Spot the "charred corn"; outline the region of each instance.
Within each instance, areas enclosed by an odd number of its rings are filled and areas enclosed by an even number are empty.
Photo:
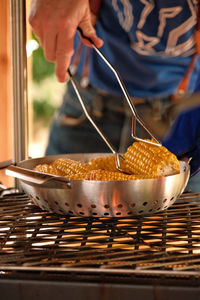
[[[152,175],[157,177],[170,175],[175,174],[180,172],[179,162],[176,156],[163,146],[155,146],[151,144],[148,144],[144,142],[134,142],[128,149],[124,156],[125,159],[132,173],[137,174],[141,174]]]

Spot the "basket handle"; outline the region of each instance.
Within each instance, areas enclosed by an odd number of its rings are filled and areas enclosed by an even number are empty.
[[[68,187],[70,187],[70,181],[65,177],[61,177],[59,176],[42,173],[36,171],[23,168],[18,166],[11,165],[7,167],[6,171],[6,175],[8,175],[19,179],[25,181],[35,184],[40,185],[49,185],[47,186],[52,187],[59,188],[62,184],[62,187],[66,185]]]

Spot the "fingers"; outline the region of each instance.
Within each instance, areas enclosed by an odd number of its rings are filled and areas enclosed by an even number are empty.
[[[29,22],[43,49],[45,57],[48,61],[55,62],[55,69],[57,77],[60,82],[64,82],[67,80],[68,76],[67,70],[70,64],[73,53],[73,41],[77,27],[81,28],[85,36],[90,38],[98,48],[103,45],[103,41],[97,37],[96,33],[92,24],[90,11],[88,1],[83,0],[75,1],[72,6],[73,1],[67,0],[61,0],[57,1],[53,0],[32,0],[31,5],[31,9],[29,17]],[[91,47],[91,44],[88,40],[84,39],[85,44]]]
[[[73,54],[73,39],[74,35],[72,33],[70,38],[66,31],[63,31],[58,34],[57,39],[56,58],[56,64],[55,69],[56,75],[58,79],[60,82],[64,82],[67,80],[68,76],[68,75],[67,71],[70,64],[71,58]]]
[[[88,33],[88,32],[87,30],[85,34],[84,32],[84,36],[85,36],[91,39],[94,44],[97,48],[99,48],[103,46],[103,40],[102,40],[98,37],[97,37],[96,33]],[[88,46],[88,47],[92,47],[91,43],[88,40],[83,38],[82,36],[81,38],[84,44]]]
[[[89,16],[87,13],[86,18],[85,18],[80,22],[79,26],[81,29],[83,33],[83,35],[91,39],[97,48],[100,48],[103,44],[103,40],[99,38],[96,34],[96,32],[92,24],[90,16],[88,19],[88,15]],[[84,43],[85,44],[90,47],[91,47],[91,43],[88,40],[81,37]]]
[[[51,62],[55,62],[56,60],[56,51],[57,35],[56,31],[52,28],[53,29],[47,29],[45,35],[43,39],[43,47],[44,53],[46,60],[50,61]]]
[[[56,50],[56,67],[55,69],[57,77],[60,82],[64,82],[67,80],[68,76],[67,70],[68,70],[74,50],[73,49],[73,42],[76,30],[78,26],[76,25],[72,26],[71,27],[69,23],[65,23],[65,27],[62,31],[58,33],[57,39]],[[91,22],[90,15],[86,13],[86,17],[82,19],[82,20],[79,24],[79,26],[83,32],[84,35],[92,39],[93,43],[98,47],[100,47],[103,45],[103,41],[99,38],[97,36],[94,27],[93,27]],[[86,44],[91,47],[91,43],[85,39],[85,44]]]

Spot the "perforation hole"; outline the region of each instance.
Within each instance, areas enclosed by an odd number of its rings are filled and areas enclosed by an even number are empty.
[[[120,209],[123,207],[122,203],[121,205],[120,203],[117,207]]]
[[[80,215],[84,215],[84,212],[79,212]]]
[[[135,207],[135,203],[131,203],[130,206],[130,207],[134,208]]]
[[[173,196],[170,200],[170,201],[174,200],[174,198]]]
[[[57,205],[60,204],[56,201],[53,202]]]
[[[141,210],[140,209],[139,214],[142,214],[143,212],[143,210]]]
[[[73,211],[69,210],[68,212],[69,214],[73,214]]]
[[[117,212],[116,215],[117,216],[121,215],[121,212]]]
[[[78,205],[77,203],[77,207],[81,208],[82,206],[83,205],[79,203]]]
[[[95,212],[93,213],[91,214],[95,216],[98,214]]]
[[[130,211],[126,213],[128,214],[126,215],[130,215],[134,214]]]
[[[146,206],[148,203],[149,202],[145,202],[144,201],[143,206]]]
[[[156,200],[152,203],[155,205],[159,204],[158,203],[158,200]]]
[[[65,201],[65,206],[69,206],[70,205],[66,202]]]
[[[93,204],[92,203],[91,208],[96,208],[96,206],[97,205]]]
[[[37,195],[36,198],[37,200],[41,200],[40,199]]]
[[[104,216],[109,216],[109,213],[104,213]]]
[[[168,200],[166,199],[164,199],[163,202],[164,203]]]
[[[103,208],[105,208],[107,209],[111,207],[107,204],[103,206],[105,207]]]

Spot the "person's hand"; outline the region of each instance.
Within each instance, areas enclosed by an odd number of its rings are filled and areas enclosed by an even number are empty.
[[[32,0],[29,18],[29,22],[43,49],[45,57],[48,61],[55,62],[55,70],[57,77],[60,82],[65,82],[68,76],[67,72],[73,53],[73,42],[77,27],[80,27],[85,37],[89,37],[98,48],[102,46],[103,41],[99,38],[97,36],[91,20],[91,15],[88,0]],[[83,42],[88,46],[92,46],[88,41],[83,39]]]
[[[172,127],[164,138],[162,142],[163,146],[167,148],[173,153],[179,157],[180,159],[185,157],[192,158],[190,162],[191,172],[191,176],[196,175],[200,170],[200,105],[188,110],[183,111],[175,120]]]

